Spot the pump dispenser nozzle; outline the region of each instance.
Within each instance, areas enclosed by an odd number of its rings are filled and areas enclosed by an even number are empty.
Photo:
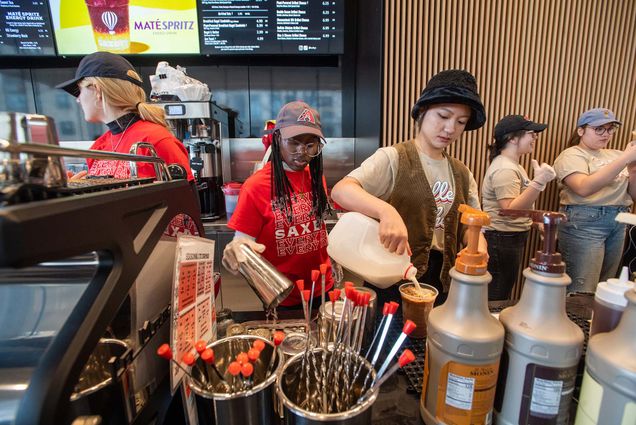
[[[535,271],[548,273],[561,274],[565,272],[565,264],[562,260],[560,253],[556,252],[556,232],[558,224],[567,221],[567,217],[561,213],[537,210],[529,210],[501,209],[498,215],[514,217],[528,217],[535,223],[542,223],[544,227],[543,244],[543,250],[536,251],[535,256],[530,261],[530,268]]]
[[[461,204],[458,209],[462,214],[461,219],[461,223],[467,226],[466,234],[467,246],[457,256],[455,265],[455,269],[462,273],[470,275],[483,275],[487,269],[487,253],[478,251],[479,237],[482,226],[490,224],[490,219],[487,213],[473,208],[465,204]]]

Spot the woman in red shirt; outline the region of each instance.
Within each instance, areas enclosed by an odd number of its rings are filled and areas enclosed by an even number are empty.
[[[328,264],[325,291],[333,286],[330,261],[327,252],[327,234],[324,217],[331,211],[326,194],[326,185],[322,170],[322,148],[325,142],[321,129],[319,113],[304,102],[296,101],[284,105],[278,114],[272,140],[271,160],[260,170],[248,178],[242,186],[237,205],[228,226],[236,231],[234,239],[225,247],[222,261],[226,269],[234,274],[238,274],[239,264],[246,259],[238,249],[241,244],[246,244],[259,253],[283,274],[293,282],[301,278],[307,283],[311,283],[311,271],[319,268],[321,264]],[[293,291],[280,306],[296,306],[301,304],[301,297],[295,287]],[[316,283],[314,296],[321,294],[320,281]],[[314,302],[314,306],[319,304],[320,296]]]
[[[163,109],[159,106],[146,103],[146,96],[141,78],[126,59],[118,55],[106,52],[96,52],[83,58],[76,71],[75,78],[55,86],[75,96],[87,122],[103,123],[108,127],[108,131],[98,138],[90,148],[94,150],[128,153],[135,142],[145,142],[151,144],[159,157],[163,159],[167,165],[176,164],[182,167],[189,181],[194,180],[190,167],[187,151],[182,143],[169,130]],[[88,171],[76,174],[73,179],[81,178],[87,174],[91,176],[109,176],[122,179],[130,179],[129,161],[87,159]],[[138,163],[137,169],[139,177],[155,177],[154,165],[150,163]],[[138,155],[148,155],[147,149],[141,148]]]

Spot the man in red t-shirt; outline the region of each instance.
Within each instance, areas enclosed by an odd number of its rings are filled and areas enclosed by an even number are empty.
[[[240,263],[246,259],[237,248],[242,244],[246,244],[256,251],[293,282],[302,278],[308,286],[311,282],[311,271],[319,269],[321,264],[327,264],[325,291],[333,286],[330,261],[327,252],[327,235],[324,216],[330,212],[326,191],[326,185],[322,171],[322,149],[324,141],[318,112],[304,102],[296,101],[284,105],[278,115],[272,139],[272,154],[270,162],[249,178],[242,187],[236,208],[227,226],[236,231],[235,237],[226,247],[223,254],[223,265],[231,272],[237,275]],[[301,296],[295,286],[293,292],[282,302],[281,306],[296,306],[301,304]],[[319,304],[321,289],[321,281],[316,282],[314,306]]]

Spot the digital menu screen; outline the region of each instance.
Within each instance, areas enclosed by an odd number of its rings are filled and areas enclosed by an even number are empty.
[[[0,55],[55,55],[55,47],[47,7],[45,1],[15,0],[0,0]]]
[[[343,54],[344,0],[198,0],[201,54]]]
[[[199,39],[196,0],[49,0],[58,51],[59,55],[83,55],[98,51],[108,51],[121,54],[199,54]]]

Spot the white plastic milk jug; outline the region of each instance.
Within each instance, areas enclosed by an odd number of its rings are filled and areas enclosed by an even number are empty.
[[[377,287],[384,289],[402,280],[410,280],[415,277],[417,270],[411,262],[408,254],[399,255],[389,252],[381,243],[379,237],[379,224],[376,220],[356,212],[349,212],[342,215],[328,236],[328,253],[338,264]]]

